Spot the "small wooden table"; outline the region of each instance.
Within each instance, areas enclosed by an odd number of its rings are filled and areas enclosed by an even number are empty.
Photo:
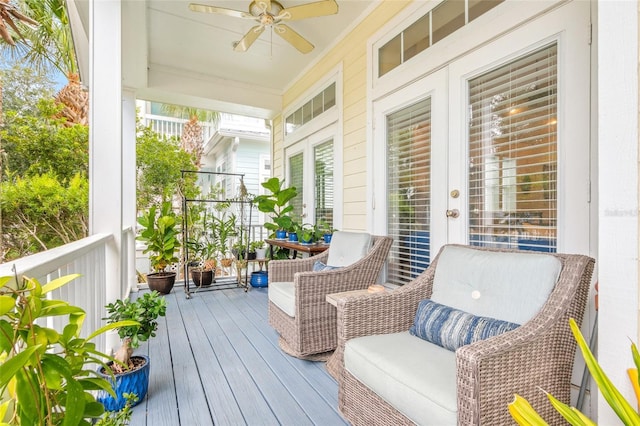
[[[265,242],[271,246],[270,256],[273,261],[273,248],[274,246],[283,248],[288,249],[293,251],[292,258],[296,258],[298,251],[309,254],[311,256],[318,254],[323,252],[329,248],[329,244],[320,243],[308,244],[304,244],[287,240],[271,239],[266,239]]]

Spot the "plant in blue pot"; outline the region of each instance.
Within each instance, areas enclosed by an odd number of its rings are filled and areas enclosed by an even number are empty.
[[[280,181],[278,177],[274,177],[261,184],[269,193],[255,197],[253,201],[260,212],[269,214],[272,222],[265,222],[264,227],[271,231],[273,236],[280,239],[285,238],[286,232],[291,228],[293,221],[291,213],[295,207],[289,203],[298,195],[296,187],[284,187],[284,181]]]
[[[332,233],[337,230],[333,228],[331,223],[325,220],[320,220],[316,226],[317,230],[317,236],[321,236],[325,244],[331,243]]]
[[[125,299],[120,299],[106,306],[108,317],[104,318],[110,324],[128,320],[137,321],[136,325],[123,326],[117,328],[119,336],[122,340],[122,345],[114,356],[115,361],[107,363],[106,367],[100,367],[97,372],[101,376],[110,382],[115,393],[116,398],[104,391],[98,391],[97,401],[103,404],[107,411],[119,411],[126,405],[127,401],[125,394],[135,394],[137,398],[136,404],[140,402],[145,398],[148,388],[149,381],[150,361],[149,357],[145,355],[133,355],[133,350],[138,347],[140,343],[156,336],[157,324],[157,318],[166,314],[166,300],[156,290],[143,295],[135,300]]]
[[[315,236],[316,232],[314,226],[310,224],[304,224],[301,228],[299,238],[300,236],[300,242],[303,244],[312,244],[314,241]]]

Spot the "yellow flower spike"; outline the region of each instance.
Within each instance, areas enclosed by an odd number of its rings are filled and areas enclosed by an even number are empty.
[[[628,368],[627,371],[630,380],[633,387],[637,402],[637,408],[639,412],[640,410],[640,384],[638,381],[638,372],[637,368]]]

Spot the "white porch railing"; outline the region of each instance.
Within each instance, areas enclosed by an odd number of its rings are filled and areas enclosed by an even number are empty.
[[[159,134],[166,135],[167,137],[174,136],[181,137],[184,125],[188,120],[184,119],[148,114],[142,116],[142,122],[144,126],[150,126],[152,130]],[[201,122],[199,123],[202,128],[203,141],[207,141],[216,130],[214,126],[210,123]]]
[[[106,245],[114,236],[107,234],[97,234],[66,245],[0,265],[0,276],[11,276],[35,278],[44,283],[61,276],[77,273],[82,275],[75,280],[50,294],[51,299],[64,300],[73,305],[81,307],[87,313],[82,330],[81,335],[86,336],[103,325],[102,318],[107,314],[104,307],[107,302],[106,261]],[[94,342],[98,350],[105,351],[107,347],[106,335],[101,335]],[[60,331],[67,322],[52,318],[46,325]],[[128,257],[123,256],[123,263],[130,263]],[[128,270],[127,266],[123,264],[123,270]]]

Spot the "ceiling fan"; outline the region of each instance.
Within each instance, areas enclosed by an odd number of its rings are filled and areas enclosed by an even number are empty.
[[[288,42],[302,53],[309,53],[315,46],[283,22],[303,19],[334,14],[338,13],[338,6],[336,0],[324,0],[286,8],[276,0],[255,0],[250,3],[248,12],[195,3],[190,3],[189,8],[194,12],[215,13],[245,19],[253,19],[259,23],[247,32],[240,41],[234,43],[234,50],[241,52],[247,51],[267,27],[271,27],[275,33]]]

